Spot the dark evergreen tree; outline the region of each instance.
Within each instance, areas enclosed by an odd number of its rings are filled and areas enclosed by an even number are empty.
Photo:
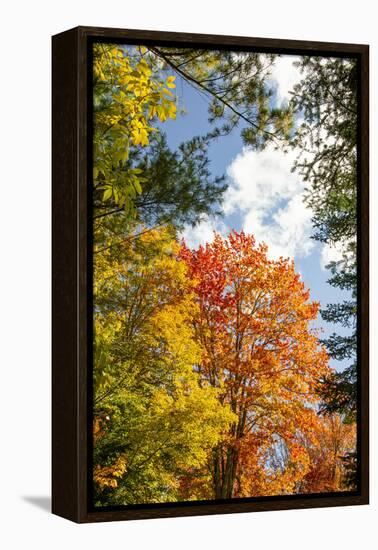
[[[200,137],[196,137],[180,145],[176,151],[169,150],[164,134],[160,133],[152,137],[150,146],[142,150],[138,149],[131,151],[129,160],[124,167],[125,172],[135,167],[143,173],[143,191],[134,200],[137,210],[139,221],[147,225],[157,225],[163,223],[171,223],[180,228],[185,224],[195,225],[204,215],[220,214],[220,205],[224,191],[227,187],[223,176],[213,177],[210,172],[209,166],[210,162],[207,154],[208,140]],[[95,197],[95,203],[98,210],[97,219],[124,211],[111,202],[103,203],[100,191]]]
[[[292,108],[303,116],[293,143],[302,150],[294,167],[309,184],[305,200],[314,213],[313,220],[316,231],[314,238],[323,243],[342,249],[342,260],[329,262],[330,277],[328,281],[333,287],[350,291],[350,298],[340,303],[328,304],[321,312],[322,318],[329,323],[336,323],[350,330],[347,335],[333,334],[323,341],[331,358],[341,361],[350,360],[348,367],[321,381],[319,392],[322,402],[321,413],[341,413],[346,423],[356,421],[357,399],[357,245],[356,241],[357,229],[357,70],[356,60],[337,58],[314,58],[304,57],[298,64],[303,73],[303,79],[295,86],[293,98],[291,102]],[[345,490],[356,489],[357,453],[353,452],[343,457]]]
[[[291,135],[293,119],[289,106],[278,109],[272,106],[273,88],[268,85],[270,70],[277,56],[254,53],[155,47],[120,47],[110,44],[100,46],[94,50],[94,113],[95,126],[94,153],[94,218],[98,244],[102,237],[107,248],[111,240],[117,243],[117,236],[123,238],[138,224],[149,227],[172,223],[178,230],[187,224],[194,225],[206,216],[221,213],[220,204],[226,187],[223,176],[213,177],[209,168],[208,148],[211,142],[238,127],[245,144],[260,150],[271,141],[281,145],[287,144]],[[164,120],[175,118],[176,105],[183,108],[180,83],[184,81],[195,88],[208,103],[210,129],[205,135],[195,137],[180,145],[176,151],[170,151],[164,136]],[[142,115],[138,110],[140,87],[144,90],[142,97],[146,103]],[[132,114],[136,108],[139,118]]]
[[[154,66],[164,69],[177,75],[203,95],[204,99],[208,102],[209,122],[214,125],[208,137],[218,137],[229,133],[238,126],[245,144],[261,150],[270,141],[283,146],[290,139],[293,126],[292,110],[290,106],[274,107],[272,100],[274,89],[268,85],[270,70],[278,55],[246,52],[221,51],[204,49],[149,47],[149,62]]]
[[[303,74],[303,79],[295,86],[291,105],[303,118],[298,128],[293,144],[301,149],[301,153],[294,167],[309,184],[305,200],[314,213],[313,220],[316,231],[314,238],[319,241],[342,249],[342,259],[327,266],[331,274],[329,282],[333,287],[350,291],[350,298],[341,303],[329,304],[321,313],[324,320],[331,323],[337,323],[350,330],[346,336],[333,333],[325,342],[330,356],[337,360],[350,360],[350,365],[342,371],[323,381],[320,392],[324,402],[323,412],[338,412],[343,414],[346,421],[354,421],[356,410],[356,384],[357,380],[356,357],[357,272],[356,266],[357,200],[357,88],[356,63],[355,59],[303,57],[298,64]]]

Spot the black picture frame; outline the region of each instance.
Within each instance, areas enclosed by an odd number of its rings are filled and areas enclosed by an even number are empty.
[[[52,292],[52,513],[79,523],[105,521],[309,508],[368,504],[369,500],[369,139],[369,47],[365,45],[180,33],[89,27],[82,26],[55,35],[52,39],[52,272],[53,279]],[[216,501],[145,505],[95,510],[90,506],[91,414],[91,347],[92,331],[90,317],[92,309],[91,226],[91,211],[89,178],[91,162],[91,47],[93,40],[123,43],[140,43],[160,45],[182,45],[302,55],[333,56],[354,56],[358,61],[358,281],[358,369],[358,488],[357,492],[249,498]]]

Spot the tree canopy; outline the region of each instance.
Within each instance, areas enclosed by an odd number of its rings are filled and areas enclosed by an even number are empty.
[[[357,366],[356,362],[357,340],[356,329],[357,307],[357,176],[357,64],[356,59],[303,57],[299,64],[304,77],[294,88],[292,108],[302,114],[303,119],[297,130],[293,144],[302,151],[294,167],[309,184],[306,200],[313,213],[313,221],[316,231],[314,239],[340,250],[341,260],[330,262],[328,266],[331,275],[328,283],[335,287],[350,292],[350,298],[340,303],[327,305],[321,312],[323,319],[331,323],[339,324],[350,331],[349,335],[332,334],[325,342],[330,356],[337,360],[351,360],[350,365],[340,373],[334,373],[326,380],[322,388],[324,410],[343,413],[347,420],[355,418],[357,403]]]
[[[316,318],[319,304],[309,302],[309,293],[295,272],[293,264],[286,260],[273,261],[268,259],[266,246],[256,246],[253,236],[234,232],[224,240],[217,234],[212,243],[191,252],[185,245],[180,254],[189,266],[189,273],[196,283],[195,290],[200,308],[194,311],[193,319],[196,335],[203,348],[202,359],[197,369],[202,379],[221,391],[221,402],[227,403],[237,417],[225,439],[213,450],[212,465],[214,491],[217,498],[264,494],[270,491],[290,492],[307,467],[307,455],[298,437],[297,430],[311,431],[315,413],[309,404],[317,400],[316,391],[319,377],[329,374],[327,353],[319,346],[318,338],[309,327],[309,322]],[[281,451],[285,455],[279,467],[272,466]],[[265,468],[260,464],[270,452]],[[255,483],[256,475],[260,480],[260,485]],[[253,480],[253,486],[247,480]]]
[[[132,46],[98,43],[93,49],[93,254],[94,268],[93,475],[95,506],[336,491],[355,488],[356,456],[356,170],[356,64],[352,59],[302,57],[299,65],[303,73],[290,102],[277,109],[269,77],[277,55],[157,46]],[[234,131],[240,133],[244,146],[258,151],[271,144],[284,149],[291,145],[301,152],[293,168],[309,183],[304,202],[312,209],[316,241],[341,249],[342,259],[329,265],[331,286],[350,291],[350,299],[322,308],[312,299],[292,259],[270,259],[266,244],[257,244],[253,235],[233,230],[226,238],[216,234],[211,242],[193,249],[179,239],[182,228],[198,224],[204,217],[221,215],[227,181],[223,174],[215,175],[209,158],[213,142]],[[176,149],[170,148],[166,130],[182,114],[184,106],[179,90],[184,83],[201,93],[208,105],[208,131],[182,142]],[[324,320],[350,328],[347,336],[334,333],[325,341],[313,326],[320,311]],[[329,365],[329,359],[350,360],[350,366],[338,374]]]
[[[198,374],[191,368],[199,359],[199,350],[189,318],[196,307],[184,263],[176,260],[178,246],[167,228],[148,232],[117,250],[117,255],[110,250],[100,255],[96,263],[95,290],[94,433],[95,438],[94,475],[97,503],[131,503],[176,500],[180,477],[191,468],[201,467],[207,459],[207,454],[219,440],[222,432],[233,418],[230,408],[218,401],[218,390],[209,385],[200,385]]]

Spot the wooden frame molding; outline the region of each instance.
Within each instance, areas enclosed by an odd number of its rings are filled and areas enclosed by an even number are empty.
[[[52,327],[52,513],[79,523],[103,521],[292,509],[368,504],[369,500],[369,340],[369,193],[368,188],[369,166],[369,48],[365,45],[345,44],[148,31],[84,27],[78,27],[57,35],[52,38],[53,145],[52,242],[53,248]],[[89,46],[97,40],[131,43],[149,43],[164,45],[191,45],[265,52],[308,55],[353,55],[359,60],[359,228],[358,236],[359,264],[359,305],[358,336],[359,388],[358,438],[360,478],[360,489],[357,494],[347,493],[235,499],[231,501],[193,502],[136,506],[107,510],[91,510],[88,500],[88,411],[91,395],[87,384],[91,362],[88,350],[88,342],[91,337],[91,328],[88,322],[91,305],[92,280],[89,265],[91,261],[91,215],[88,199],[89,166],[91,166],[91,134],[90,75],[88,59]]]

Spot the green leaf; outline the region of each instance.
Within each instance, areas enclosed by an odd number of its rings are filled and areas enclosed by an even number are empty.
[[[138,180],[134,180],[133,183],[134,187],[136,191],[139,195],[142,193],[142,188],[139,181]]]
[[[113,188],[109,187],[107,188],[106,188],[103,194],[102,200],[105,201],[112,197],[112,189]]]

